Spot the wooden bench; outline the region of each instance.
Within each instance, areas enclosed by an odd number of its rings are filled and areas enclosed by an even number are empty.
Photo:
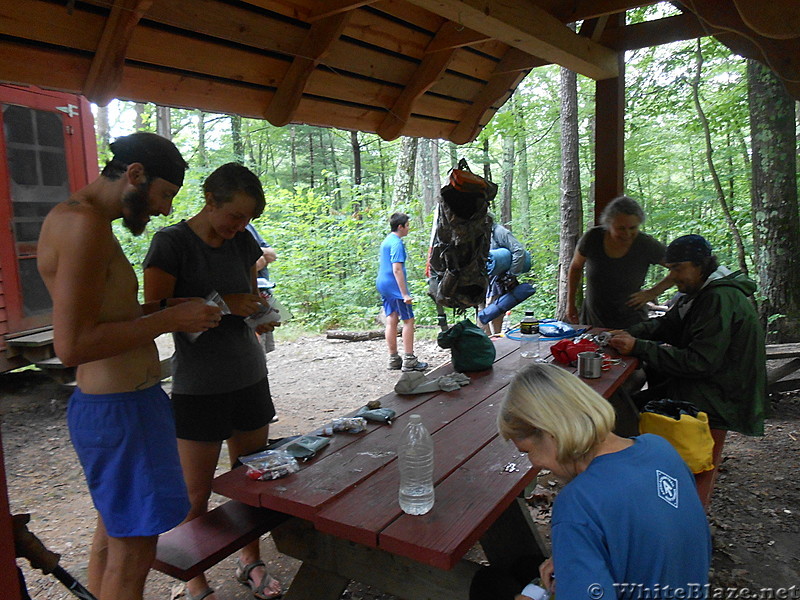
[[[796,377],[785,379],[788,376],[793,374],[800,369],[800,343],[789,343],[785,344],[768,344],[766,348],[767,370],[767,384],[769,392],[789,391],[791,390],[800,389],[800,378]],[[770,361],[783,361],[776,366],[770,366]]]
[[[264,534],[287,519],[287,515],[267,509],[250,506],[234,500],[230,500],[205,514],[191,521],[182,524],[159,537],[156,558],[152,568],[178,579],[188,581]]]

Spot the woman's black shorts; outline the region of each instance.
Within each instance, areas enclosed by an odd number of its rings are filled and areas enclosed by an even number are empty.
[[[267,425],[275,415],[275,410],[271,396],[268,378],[266,377],[255,384],[235,391],[205,395],[172,393],[172,403],[178,438],[195,441],[224,441],[231,437],[234,431],[252,431]]]

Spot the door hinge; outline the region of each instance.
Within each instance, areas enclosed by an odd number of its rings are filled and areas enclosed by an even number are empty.
[[[70,117],[76,117],[79,113],[78,106],[77,106],[70,103],[65,106],[60,106],[54,107],[58,110],[66,114]]]

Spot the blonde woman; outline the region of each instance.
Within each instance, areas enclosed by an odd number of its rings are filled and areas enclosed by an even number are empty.
[[[516,375],[500,408],[498,420],[499,434],[527,454],[534,468],[547,469],[567,483],[554,502],[552,521],[552,557],[539,566],[543,583],[561,598],[598,600],[635,595],[648,588],[655,598],[668,587],[673,591],[680,589],[688,594],[697,586],[699,591],[707,583],[711,549],[710,535],[704,511],[697,494],[691,472],[669,443],[656,435],[644,435],[628,439],[614,435],[615,414],[610,404],[576,377],[558,366],[534,363]],[[530,597],[518,593],[517,600]]]

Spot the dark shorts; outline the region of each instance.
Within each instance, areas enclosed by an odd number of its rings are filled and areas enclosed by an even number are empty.
[[[414,315],[412,305],[406,303],[401,299],[387,299],[383,298],[383,306],[386,317],[390,315],[394,312],[398,313],[400,320],[408,320],[414,318]]]
[[[170,530],[184,519],[190,507],[178,454],[174,422],[169,399],[160,384],[141,391],[100,395],[86,394],[77,388],[69,400],[67,418],[71,439],[84,471],[91,496],[109,535],[113,537],[152,536]]]
[[[178,438],[195,441],[223,441],[229,439],[235,431],[252,431],[267,425],[275,415],[275,410],[271,396],[268,378],[266,377],[260,381],[248,387],[230,392],[204,395],[172,393],[172,401]]]

